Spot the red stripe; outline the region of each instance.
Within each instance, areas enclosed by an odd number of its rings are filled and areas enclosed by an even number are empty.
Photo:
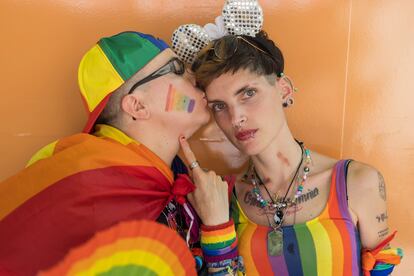
[[[171,185],[166,179],[156,168],[135,166],[137,167],[112,167],[82,172],[66,178],[50,186],[21,205],[0,222],[0,267],[10,271],[14,275],[34,275],[38,270],[47,268],[59,261],[67,253],[69,249],[85,242],[96,232],[122,221],[134,219],[146,219],[155,220],[159,215],[167,202]]]
[[[337,171],[335,168],[332,175],[332,177],[329,200],[329,215],[332,220],[337,228],[340,234],[342,241],[343,249],[343,275],[352,275],[352,251],[351,242],[347,228],[344,220],[339,208],[339,200],[337,197],[337,189],[336,185]]]
[[[267,250],[267,240],[268,228],[264,227],[258,226],[252,236],[251,241],[251,253],[259,275],[273,275],[273,272],[268,260],[269,260]]]

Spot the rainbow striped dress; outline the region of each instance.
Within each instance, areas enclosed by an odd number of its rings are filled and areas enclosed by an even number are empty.
[[[346,171],[349,160],[343,160],[336,163],[332,176],[331,188],[326,206],[319,216],[307,222],[283,227],[283,253],[279,256],[271,256],[267,254],[267,235],[272,229],[267,226],[258,225],[249,220],[243,212],[233,192],[231,211],[236,227],[239,243],[239,253],[243,258],[247,275],[262,275],[321,276],[362,275],[360,254],[361,250],[358,232],[352,221],[347,205],[346,186]]]

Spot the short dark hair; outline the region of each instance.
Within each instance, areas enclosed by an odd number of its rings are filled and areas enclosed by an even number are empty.
[[[281,76],[284,69],[284,59],[281,51],[268,36],[265,31],[261,31],[254,37],[243,35],[238,36],[232,35],[225,36],[212,42],[199,53],[192,65],[192,70],[195,74],[197,86],[203,90],[216,78],[225,73],[230,72],[234,73],[241,69],[247,69],[259,75],[273,75]]]

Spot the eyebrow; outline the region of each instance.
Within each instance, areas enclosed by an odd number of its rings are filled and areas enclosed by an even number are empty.
[[[250,87],[251,87],[251,84],[248,84],[244,86],[237,90],[233,95],[236,96],[243,92]],[[208,104],[213,103],[221,103],[224,101],[218,100],[208,100],[207,102]]]

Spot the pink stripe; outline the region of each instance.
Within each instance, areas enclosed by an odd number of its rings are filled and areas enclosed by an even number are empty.
[[[166,104],[165,111],[170,111],[172,108],[172,104],[174,96],[174,91],[171,83],[169,86],[168,96],[167,94],[167,100]]]

